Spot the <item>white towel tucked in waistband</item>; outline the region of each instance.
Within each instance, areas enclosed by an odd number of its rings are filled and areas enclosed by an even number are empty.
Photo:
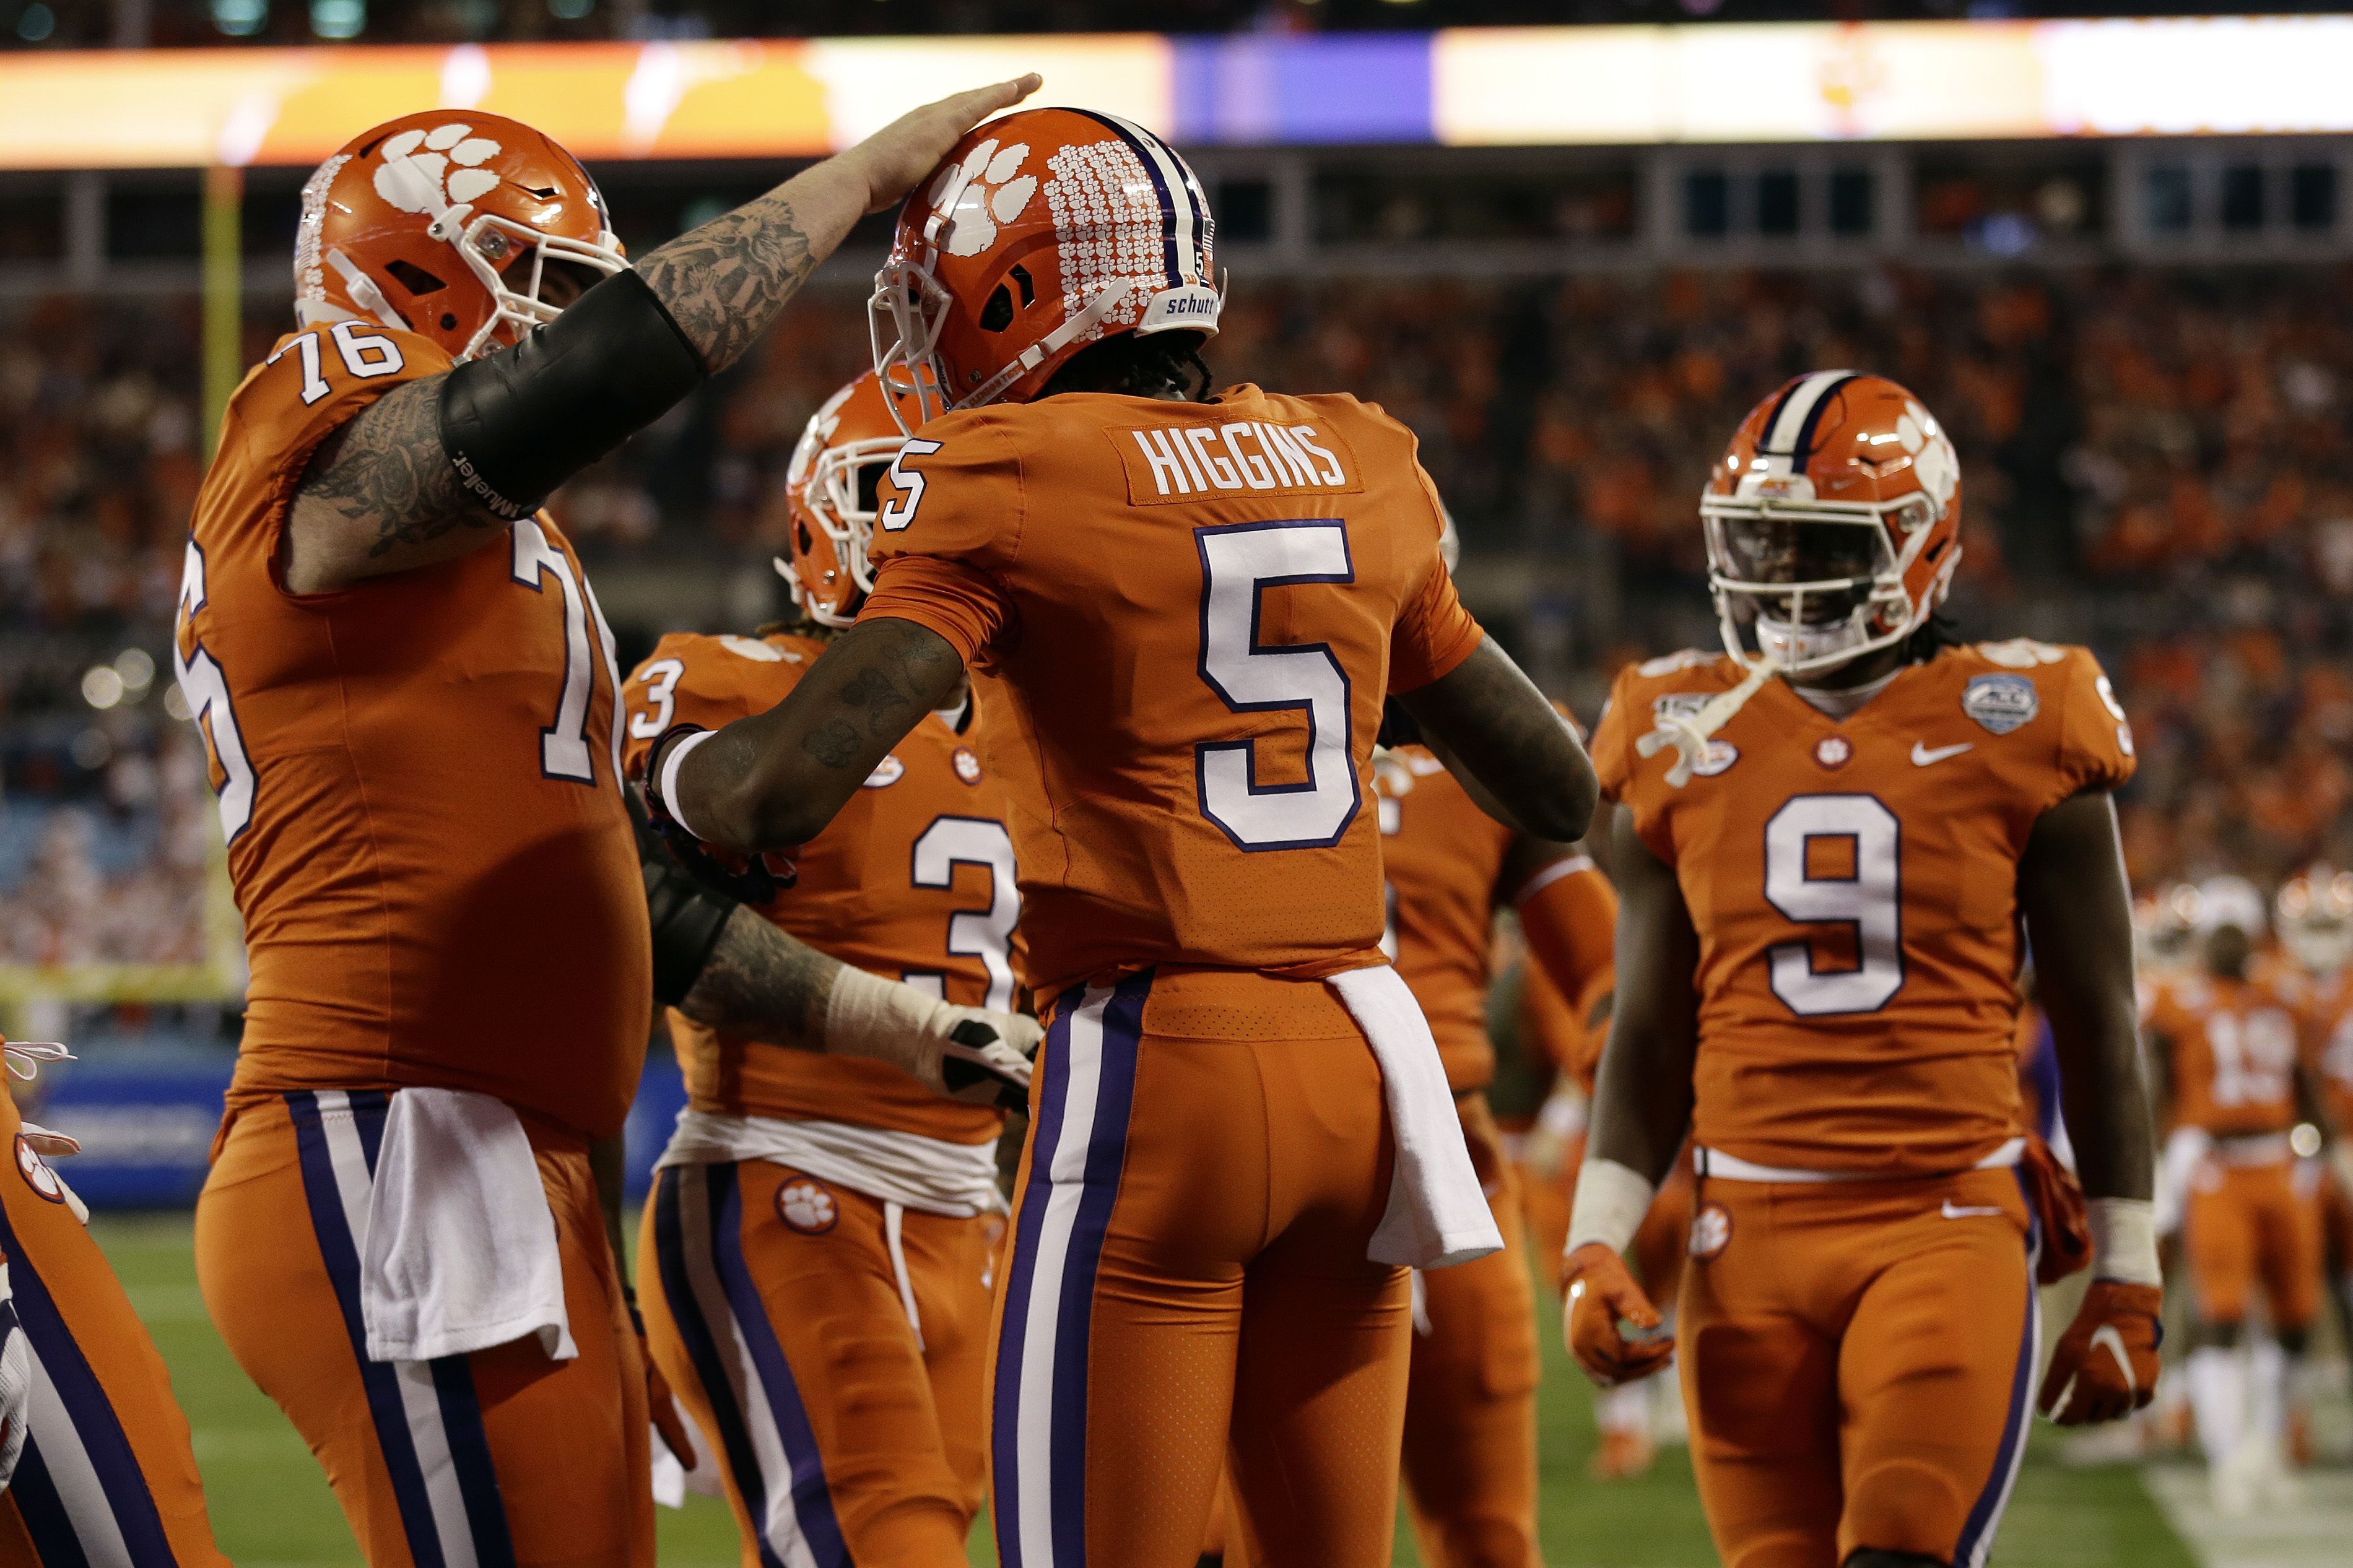
[[[887,1203],[955,1219],[1008,1211],[998,1185],[995,1142],[964,1144],[914,1133],[830,1121],[712,1114],[688,1108],[681,1112],[670,1140],[656,1168],[759,1159],[778,1163]]]
[[[361,1273],[362,1312],[371,1360],[420,1363],[486,1349],[535,1334],[552,1360],[569,1360],[578,1353],[569,1329],[556,1226],[527,1135],[512,1107],[488,1095],[438,1088],[408,1088],[392,1095],[372,1188]]]
[[[1377,1262],[1423,1268],[1443,1268],[1500,1252],[1504,1244],[1470,1157],[1438,1047],[1414,996],[1392,967],[1381,965],[1335,975],[1327,981],[1365,1033],[1381,1068],[1397,1155],[1388,1208],[1366,1252]]]

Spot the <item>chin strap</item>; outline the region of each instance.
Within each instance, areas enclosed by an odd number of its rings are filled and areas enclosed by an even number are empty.
[[[1654,729],[1636,741],[1638,755],[1648,759],[1672,744],[1679,754],[1665,776],[1671,787],[1681,788],[1688,784],[1695,764],[1704,759],[1713,734],[1730,720],[1770,679],[1780,673],[1781,666],[1768,656],[1761,656],[1747,664],[1747,674],[1736,686],[1718,694],[1688,715],[1662,713]]]

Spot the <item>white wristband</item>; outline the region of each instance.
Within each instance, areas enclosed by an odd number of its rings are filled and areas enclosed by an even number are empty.
[[[2107,1197],[2088,1199],[2086,1207],[2094,1279],[2161,1288],[2162,1276],[2158,1262],[2154,1207],[2151,1201]]]
[[[703,837],[686,819],[679,805],[675,791],[680,766],[687,755],[702,743],[712,738],[716,731],[705,730],[691,734],[674,742],[664,760],[659,783],[659,794],[665,808],[672,819],[699,840]]]
[[[937,1089],[939,1044],[963,1014],[950,1005],[902,983],[887,980],[846,964],[839,969],[828,994],[822,1043],[828,1054],[863,1057],[891,1063]]]
[[[1565,1249],[1571,1252],[1587,1243],[1600,1242],[1622,1254],[1639,1228],[1655,1194],[1655,1184],[1630,1168],[1609,1159],[1588,1156],[1579,1170]]]

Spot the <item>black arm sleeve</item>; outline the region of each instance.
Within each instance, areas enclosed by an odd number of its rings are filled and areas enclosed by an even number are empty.
[[[673,1007],[681,1005],[700,976],[730,916],[740,906],[691,877],[679,864],[631,802],[631,816],[638,840],[651,929],[653,985],[656,1001]]]
[[[497,514],[512,519],[529,514],[561,483],[666,413],[705,378],[707,368],[648,284],[632,269],[597,282],[551,322],[533,329],[518,345],[459,365],[448,374],[440,399],[439,432],[444,449],[469,492]]]

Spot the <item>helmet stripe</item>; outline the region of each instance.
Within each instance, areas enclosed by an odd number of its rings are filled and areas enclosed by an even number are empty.
[[[1760,454],[1795,466],[1805,458],[1822,410],[1831,394],[1846,383],[1859,378],[1855,373],[1845,370],[1816,372],[1799,380],[1786,392],[1768,420],[1765,437],[1760,446]]]
[[[1175,288],[1200,279],[1187,276],[1187,260],[1197,257],[1200,225],[1195,212],[1188,169],[1176,154],[1149,132],[1115,115],[1079,109],[1072,111],[1101,123],[1130,145],[1152,180],[1161,208],[1167,288]],[[1200,271],[1196,259],[1191,272]]]

